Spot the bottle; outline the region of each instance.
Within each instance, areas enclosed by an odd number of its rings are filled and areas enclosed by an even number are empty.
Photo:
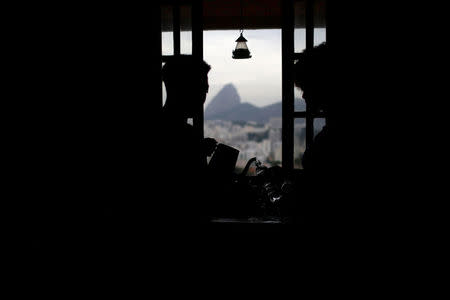
[[[257,176],[261,176],[263,178],[263,182],[262,189],[263,187],[263,192],[269,201],[274,204],[281,200],[282,196],[280,192],[278,190],[276,186],[272,181],[273,178],[270,175],[269,169],[265,166],[258,160],[255,162],[256,166],[256,170]]]

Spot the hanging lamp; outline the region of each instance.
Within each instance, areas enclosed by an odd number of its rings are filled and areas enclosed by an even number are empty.
[[[251,58],[251,55],[246,43],[247,41],[243,35],[243,31],[242,29],[239,38],[235,41],[237,44],[235,49],[233,52],[233,59],[246,59]]]
[[[232,54],[232,58],[235,59],[246,59],[251,58],[251,56],[250,52],[246,43],[247,41],[243,35],[243,9],[242,0],[241,1],[241,27],[240,34],[239,38],[235,41],[237,44],[235,50],[233,50]]]

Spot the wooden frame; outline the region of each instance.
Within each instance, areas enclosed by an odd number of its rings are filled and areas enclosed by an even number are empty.
[[[306,40],[306,50],[311,50],[314,46],[314,0],[306,0],[305,11],[305,18]],[[306,106],[306,147],[307,149],[312,145],[314,136],[314,117],[310,108],[307,104]]]
[[[192,55],[201,62],[203,59],[203,1],[199,0],[194,2],[192,6]],[[204,110],[203,104],[197,109],[197,113],[193,119],[193,125],[199,139],[203,140],[204,136]],[[202,157],[202,162],[205,167],[207,165],[207,161],[205,157]]]
[[[294,88],[293,68],[294,56],[294,0],[282,0],[282,167],[288,170],[292,170],[294,166]]]

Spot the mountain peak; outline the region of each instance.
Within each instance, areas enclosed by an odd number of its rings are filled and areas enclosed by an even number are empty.
[[[208,105],[205,110],[205,116],[210,116],[219,114],[228,111],[232,108],[240,104],[241,103],[241,99],[239,95],[235,86],[231,83],[224,86],[211,101]]]
[[[229,83],[224,86],[211,101],[207,107],[206,107],[204,116],[206,120],[216,120],[239,121],[251,121],[259,123],[267,123],[272,118],[280,118],[282,115],[282,105],[281,101],[267,105],[263,107],[258,107],[250,103],[242,103],[236,88],[233,84]],[[300,99],[295,99],[295,111],[303,111],[306,109],[304,100]]]
[[[228,90],[226,89],[231,90],[235,90],[237,93],[237,90],[235,86],[231,83],[229,83],[225,85],[224,86],[222,89],[223,90]]]

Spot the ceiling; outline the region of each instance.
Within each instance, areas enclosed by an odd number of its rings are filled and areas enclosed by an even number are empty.
[[[203,0],[203,22],[204,30],[218,30],[239,29],[242,27],[245,29],[281,29],[281,0]],[[315,27],[325,27],[325,0],[316,0],[314,10],[314,21]],[[295,1],[295,28],[305,28],[305,1]],[[162,27],[163,31],[172,31],[172,6],[170,3],[162,5]],[[181,10],[180,14],[181,18],[181,31],[187,31],[191,30],[190,5],[186,4],[181,6]],[[190,1],[182,1],[187,3]]]

